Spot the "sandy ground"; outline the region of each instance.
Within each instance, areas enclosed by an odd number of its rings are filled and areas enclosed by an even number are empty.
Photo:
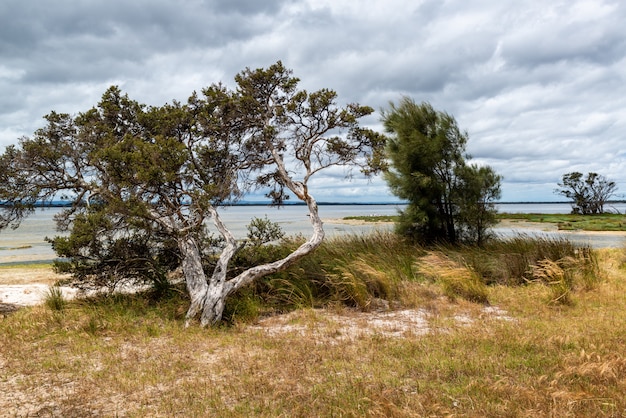
[[[58,280],[64,277],[55,273],[50,266],[20,267],[12,266],[0,268],[0,313],[13,311],[21,306],[35,305],[41,303],[44,299],[48,291],[50,286],[55,284]],[[66,297],[70,298],[76,296],[77,290],[69,287],[60,287]]]

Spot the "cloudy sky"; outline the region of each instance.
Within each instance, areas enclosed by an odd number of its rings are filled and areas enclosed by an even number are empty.
[[[191,92],[219,81],[232,85],[233,76],[245,68],[266,67],[281,59],[308,90],[328,88],[336,90],[342,103],[357,102],[380,110],[404,96],[431,103],[435,108],[453,114],[470,136],[468,149],[476,162],[490,165],[504,177],[502,201],[551,201],[560,198],[552,192],[563,173],[596,171],[617,182],[619,197],[626,197],[626,49],[626,2],[615,0],[448,0],[131,0],[54,0],[2,0],[0,7],[0,149],[42,125],[42,116],[53,110],[74,114],[94,106],[109,85],[119,85],[131,98],[153,106],[187,98]],[[314,182],[317,201],[393,201],[382,179],[343,181],[333,173]],[[380,112],[364,121],[369,126],[380,130]]]

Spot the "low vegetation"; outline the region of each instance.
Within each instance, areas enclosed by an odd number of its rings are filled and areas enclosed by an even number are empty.
[[[615,213],[606,213],[595,215],[565,214],[524,214],[498,213],[498,220],[507,220],[557,224],[559,230],[574,230],[597,231],[626,231],[626,215]]]
[[[399,215],[363,215],[361,216],[348,216],[342,219],[350,221],[377,222],[383,222],[394,223],[398,221],[400,217]]]
[[[559,230],[609,231],[626,231],[626,215],[617,213],[605,213],[597,215],[563,214],[515,213],[498,213],[496,216],[498,221],[527,222],[556,224]],[[399,216],[393,215],[367,215],[365,216],[351,216],[343,218],[346,220],[351,220],[367,222],[398,222]]]
[[[371,236],[352,236],[330,240],[294,268],[241,290],[227,307],[229,325],[208,329],[183,327],[188,299],[175,285],[158,298],[152,293],[106,295],[86,300],[62,301],[53,289],[44,305],[17,311],[0,320],[0,409],[10,416],[352,416],[466,416],[479,417],[526,416],[624,416],[626,412],[626,342],[624,338],[626,293],[626,250],[591,251],[562,240],[542,240],[521,236],[482,249],[459,247],[420,248],[381,231]],[[269,253],[297,243],[298,239],[265,249]],[[254,254],[239,254],[242,264]]]

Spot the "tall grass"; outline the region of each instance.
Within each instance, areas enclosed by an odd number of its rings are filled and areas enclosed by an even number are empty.
[[[488,303],[487,286],[494,285],[518,286],[540,281],[553,292],[550,303],[572,303],[570,292],[575,288],[591,290],[602,277],[595,252],[588,246],[579,246],[562,237],[537,237],[520,235],[507,239],[493,240],[483,246],[443,246],[427,249],[403,239],[392,232],[377,231],[368,235],[351,235],[336,237],[326,241],[313,253],[285,272],[270,276],[243,290],[230,304],[225,317],[232,319],[256,318],[268,309],[283,311],[304,307],[319,307],[335,303],[358,308],[365,311],[380,306],[376,301],[381,299],[403,305],[413,305],[413,295],[406,293],[408,288],[414,293],[419,290],[413,283],[437,283],[449,299],[460,298],[479,303]],[[284,241],[274,249],[268,248],[264,250],[267,254],[282,254],[299,244],[298,238]]]
[[[44,304],[49,308],[54,311],[63,311],[67,305],[67,301],[64,296],[62,290],[60,286],[54,285],[55,286],[50,286],[47,292],[44,296]]]
[[[520,285],[532,280],[535,266],[544,260],[557,261],[571,258],[576,260],[578,266],[584,269],[587,275],[585,280],[592,284],[594,274],[598,273],[597,264],[592,248],[587,245],[578,245],[563,237],[538,237],[521,234],[511,238],[493,240],[481,247],[462,246],[458,247],[447,247],[440,249],[451,257],[463,260],[484,279],[487,284]]]
[[[272,277],[267,283],[271,295],[283,295],[283,303],[295,298],[298,303],[309,306],[338,302],[366,310],[370,308],[374,298],[392,300],[398,297],[400,284],[407,281],[414,281],[418,279],[414,261],[425,253],[422,248],[412,245],[391,232],[377,231],[367,235],[350,235],[338,237],[325,241],[314,253],[302,260],[284,276],[277,278]]]
[[[253,319],[269,311],[277,311],[282,312],[305,307],[318,307],[337,304],[368,310],[375,306],[377,298],[392,301],[399,297],[403,283],[418,280],[414,261],[425,253],[422,248],[412,245],[391,232],[385,231],[377,231],[367,235],[346,235],[326,240],[316,251],[303,259],[286,271],[271,275],[239,291],[227,303],[224,318],[230,322],[244,321]],[[254,262],[269,261],[290,252],[302,242],[303,237],[290,237],[283,240],[280,244],[264,247],[261,253],[240,255],[238,260],[244,264],[253,259]]]
[[[467,264],[461,263],[450,258],[440,251],[433,251],[420,260],[420,272],[428,279],[438,282],[442,287],[444,294],[449,298],[453,300],[460,297],[469,301],[479,303],[488,303],[487,287],[481,277],[471,268]]]

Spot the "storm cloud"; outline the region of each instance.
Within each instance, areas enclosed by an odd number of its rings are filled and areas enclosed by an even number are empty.
[[[117,84],[134,99],[153,106],[187,98],[192,92],[219,81],[231,86],[234,75],[246,68],[267,67],[279,59],[301,79],[301,87],[308,89],[331,88],[338,92],[341,103],[358,102],[380,110],[404,96],[430,103],[437,109],[451,113],[470,136],[468,150],[477,162],[490,165],[504,177],[502,201],[556,200],[553,190],[562,174],[571,171],[597,171],[618,183],[618,194],[626,195],[626,152],[622,144],[626,135],[626,4],[608,0],[540,1],[452,0],[369,0],[356,2],[347,0],[203,1],[77,1],[3,0],[0,4],[0,147],[16,142],[20,136],[29,135],[43,123],[42,116],[53,110],[74,113],[93,107],[108,86]],[[336,171],[313,183],[320,201],[387,201],[393,199],[381,179],[344,181],[342,174]],[[381,130],[379,112],[365,120],[370,127]]]

